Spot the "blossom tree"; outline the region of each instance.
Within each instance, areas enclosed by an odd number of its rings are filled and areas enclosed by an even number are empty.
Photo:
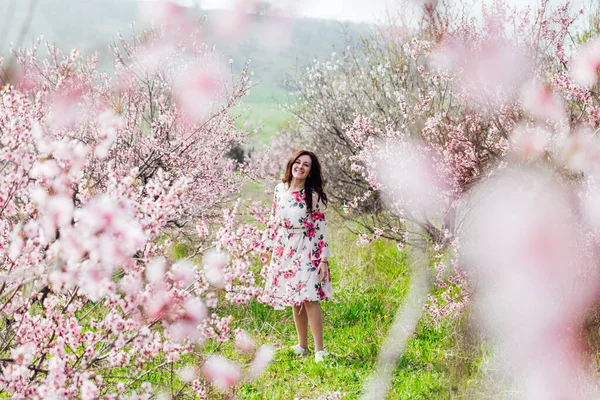
[[[565,50],[575,18],[569,11],[568,3],[551,12],[545,3],[531,16],[531,10],[514,10],[498,2],[483,10],[483,22],[463,20],[456,25],[442,23],[443,31],[429,39],[414,39],[404,45],[404,51],[411,51],[422,79],[433,87],[421,105],[405,113],[409,117],[428,116],[416,132],[408,126],[378,128],[371,118],[358,115],[346,131],[357,152],[349,158],[373,190],[382,193],[387,209],[399,218],[404,228],[396,231],[401,234],[414,227],[433,244],[436,252],[446,245],[456,274],[447,280],[440,279],[437,259],[438,288],[446,287],[441,302],[431,297],[427,309],[436,320],[447,315],[457,315],[473,295],[475,319],[497,349],[497,363],[515,379],[515,385],[525,398],[535,399],[568,397],[593,398],[597,395],[589,372],[587,351],[580,346],[585,314],[597,307],[595,294],[599,285],[598,250],[595,197],[598,166],[598,115],[600,104],[597,91],[599,67],[596,37],[581,46],[573,41],[574,55],[568,57]],[[407,341],[406,331],[416,326],[414,315],[402,309],[390,336],[396,344]],[[477,289],[455,291],[465,287],[464,270],[469,271]],[[382,363],[374,381],[381,387],[388,365]],[[373,394],[377,386],[371,383],[366,393]],[[471,123],[477,129],[468,132]],[[421,307],[417,300],[412,307]]]
[[[0,393],[18,398],[145,398],[162,393],[207,396],[212,390],[228,391],[240,381],[256,377],[268,364],[273,352],[269,346],[256,350],[244,333],[230,329],[231,317],[218,315],[215,308],[223,290],[232,302],[243,303],[257,293],[253,275],[245,271],[248,263],[227,261],[223,251],[206,252],[216,238],[210,227],[233,217],[220,211],[230,195],[238,191],[244,177],[226,154],[233,145],[243,142],[245,135],[234,127],[235,112],[231,111],[251,86],[246,67],[236,81],[229,78],[212,48],[201,40],[201,30],[185,18],[180,9],[167,2],[163,23],[128,39],[122,38],[114,44],[115,72],[112,77],[97,71],[97,58],[82,58],[75,50],[66,56],[49,44],[47,59],[38,56],[40,41],[32,48],[13,51],[19,68],[15,81],[2,87],[0,113],[0,267]],[[240,349],[255,355],[250,371],[220,356],[204,353],[202,344],[207,340],[225,341],[237,336]],[[172,241],[188,238],[196,246],[192,256],[175,262],[169,255]],[[249,231],[237,249],[241,253],[258,238],[258,233]],[[158,371],[172,377],[152,386],[146,379]],[[204,254],[204,268],[199,268],[198,256]],[[225,250],[222,232],[217,248]]]
[[[451,200],[470,188],[508,153],[510,133],[523,116],[522,85],[529,81],[535,83],[527,93],[528,98],[543,94],[544,88],[550,100],[552,93],[562,89],[558,80],[564,72],[567,62],[563,48],[572,33],[574,18],[565,6],[552,12],[547,1],[536,11],[512,9],[502,1],[489,6],[482,6],[483,21],[454,16],[453,10],[426,6],[418,28],[406,27],[395,15],[390,22],[382,23],[371,38],[364,39],[362,44],[349,46],[342,54],[334,54],[327,60],[314,62],[295,82],[299,102],[291,107],[303,128],[301,132],[315,148],[331,148],[335,150],[324,156],[334,199],[345,206],[349,218],[361,217],[365,234],[385,237],[405,243],[405,236],[395,216],[390,216],[377,191],[373,191],[356,157],[362,146],[361,138],[352,127],[357,114],[369,120],[377,132],[394,130],[414,139],[423,139],[448,185],[447,215],[442,224],[421,221],[422,228],[435,243],[447,243],[446,229],[452,230],[454,206]],[[594,122],[597,105],[591,97],[581,113],[572,117]],[[581,94],[574,91],[569,99],[583,107]],[[556,82],[550,82],[546,72],[552,72]]]
[[[426,278],[429,253],[434,256],[437,296],[430,296],[426,308],[434,321],[459,314],[473,298],[479,323],[505,356],[509,368],[526,376],[520,383],[527,398],[576,397],[590,395],[585,366],[585,352],[576,345],[581,329],[580,320],[594,304],[593,295],[598,283],[597,253],[595,197],[597,176],[598,84],[598,39],[592,34],[583,35],[587,43],[576,42],[576,15],[567,3],[553,10],[545,0],[534,10],[513,8],[499,1],[481,7],[481,19],[471,18],[430,1],[423,7],[422,21],[415,27],[392,21],[381,25],[372,39],[324,62],[316,61],[296,83],[299,103],[292,107],[314,147],[334,149],[324,157],[334,198],[343,205],[350,218],[362,221],[359,244],[383,237],[396,240],[400,248],[410,243],[420,263],[406,305],[399,309],[388,343],[383,348],[379,373],[365,391],[365,398],[377,398],[385,392],[387,376],[418,319],[429,289]],[[546,259],[540,249],[548,247],[557,253]],[[466,270],[477,284],[468,286]]]
[[[597,128],[598,100],[573,83],[567,70],[568,62],[564,46],[573,45],[575,15],[570,12],[568,5],[552,10],[547,2],[542,2],[537,10],[513,8],[502,1],[481,8],[482,19],[476,19],[457,14],[447,5],[424,5],[419,24],[407,25],[396,15],[378,26],[372,38],[365,39],[358,45],[351,45],[340,55],[334,54],[324,62],[316,60],[295,82],[298,101],[291,109],[298,117],[301,135],[314,148],[331,148],[324,156],[329,188],[334,200],[343,207],[346,217],[361,224],[358,243],[365,244],[380,237],[396,240],[400,249],[407,243],[422,247],[431,245],[440,256],[452,244],[460,222],[457,212],[462,196],[504,160],[515,142],[522,146],[536,146],[535,137],[545,136],[539,128],[534,136],[528,127],[537,122],[548,126],[585,124],[591,128]],[[440,194],[440,207],[434,215],[390,205],[382,196],[385,192],[376,181],[373,168],[368,168],[373,151],[391,138],[418,142],[416,147],[431,163],[436,176],[443,181]],[[463,307],[456,303],[440,313],[455,314]],[[465,282],[453,261],[455,282]],[[399,173],[413,171],[397,165]],[[439,264],[440,278],[447,268]],[[442,278],[439,285],[448,285]]]

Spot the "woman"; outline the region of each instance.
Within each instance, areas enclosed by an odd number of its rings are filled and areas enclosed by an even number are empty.
[[[296,354],[301,355],[305,353],[308,347],[308,323],[310,326],[314,341],[316,362],[322,362],[327,353],[323,345],[323,318],[319,301],[332,298],[332,286],[328,260],[332,255],[327,238],[327,228],[323,211],[327,203],[327,197],[323,190],[323,180],[320,164],[315,154],[309,151],[301,150],[292,155],[287,164],[283,181],[275,187],[273,207],[265,241],[265,252],[272,252],[271,260],[266,270],[266,284],[261,301],[278,309],[292,305],[295,325],[299,342],[293,349]]]

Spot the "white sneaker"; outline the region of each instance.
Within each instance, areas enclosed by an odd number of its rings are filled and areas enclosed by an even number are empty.
[[[292,349],[295,354],[299,356],[303,355],[306,353],[307,349],[303,347],[298,344],[294,346],[293,345]]]
[[[322,362],[328,354],[329,353],[325,350],[320,350],[322,351],[317,351],[315,354],[315,362],[318,363]]]

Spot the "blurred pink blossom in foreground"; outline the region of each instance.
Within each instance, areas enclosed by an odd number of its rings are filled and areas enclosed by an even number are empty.
[[[257,2],[256,0],[235,0],[231,11],[223,11],[210,21],[210,26],[213,32],[223,38],[232,40],[237,39],[246,31],[249,21],[251,17],[248,13]]]
[[[172,1],[168,0],[159,0],[151,2],[140,2],[140,16],[142,21],[150,23],[156,26],[161,26],[165,28],[169,35],[175,35],[169,39],[185,38],[196,29],[191,19],[187,16],[184,8]]]
[[[352,125],[347,127],[347,134],[352,141],[362,146],[362,150],[352,159],[364,164],[367,170],[366,179],[374,189],[383,191],[389,204],[390,209],[401,218],[409,217],[422,221],[441,218],[443,206],[448,189],[447,185],[434,168],[434,163],[429,150],[419,142],[413,140],[402,132],[393,131],[389,126],[385,132],[381,132],[374,128],[370,120],[361,116],[357,116]]]
[[[217,102],[224,97],[221,71],[224,70],[214,62],[204,62],[200,65],[190,65],[184,72],[183,70],[176,83],[175,91],[179,104],[184,112],[192,121],[201,123],[221,105]]]
[[[474,306],[482,326],[498,344],[500,354],[506,356],[511,369],[515,371],[528,399],[584,398],[587,389],[585,359],[579,344],[579,323],[588,307],[596,300],[599,287],[597,262],[590,251],[584,226],[577,211],[577,201],[546,168],[535,167],[517,167],[501,171],[488,182],[479,186],[468,198],[472,202],[463,223],[461,243],[463,261],[471,270],[476,288]]]
[[[543,121],[550,120],[556,122],[566,117],[564,102],[561,97],[552,91],[549,87],[541,85],[537,83],[532,83],[524,86],[522,97],[523,107],[527,111],[533,116]]]
[[[344,129],[347,136],[358,149],[348,156],[354,173],[359,174],[370,186],[345,205],[356,209],[363,199],[379,195],[388,201],[386,210],[398,216],[397,220],[386,219],[358,237],[363,244],[383,235],[395,234],[400,246],[411,243],[420,274],[436,269],[435,291],[425,306],[430,322],[439,323],[441,316],[460,315],[460,310],[468,309],[474,318],[475,330],[493,349],[481,366],[481,373],[490,364],[501,368],[492,371],[481,386],[482,397],[509,395],[533,400],[598,398],[595,349],[588,349],[589,331],[588,321],[599,306],[600,199],[600,152],[597,87],[600,51],[596,37],[581,47],[570,61],[564,49],[574,17],[566,4],[552,11],[546,2],[530,16],[529,11],[512,13],[506,3],[498,2],[483,8],[483,23],[459,20],[456,27],[434,19],[425,40],[389,40],[391,60],[402,59],[408,80],[399,79],[387,88],[399,91],[399,112],[381,99],[383,115],[394,121],[388,125],[364,115],[379,114],[376,108],[366,110]],[[387,340],[404,345],[403,339],[416,327],[411,314],[400,308]],[[364,399],[384,397],[391,376],[388,368],[382,368],[365,387]],[[384,347],[378,365],[391,365],[399,358],[396,351]],[[420,260],[423,250],[432,252],[433,258]],[[421,312],[424,302],[416,302],[414,312]],[[409,297],[418,298],[418,290],[411,287]],[[408,127],[399,133],[391,124]],[[448,266],[452,266],[456,274],[449,274]],[[454,292],[439,290],[451,286]],[[590,325],[597,331],[597,319]],[[425,59],[433,68],[423,67]],[[444,311],[459,310],[453,315]]]
[[[492,36],[487,38],[477,38],[477,40],[470,40],[466,38],[449,38],[442,42],[438,50],[430,56],[430,61],[441,73],[449,75],[453,83],[454,90],[468,101],[481,107],[497,107],[515,98],[523,82],[531,75],[529,59],[524,50],[507,41]]]
[[[216,355],[209,358],[205,363],[203,367],[203,372],[207,379],[210,381],[220,389],[224,391],[237,383],[241,377],[241,370],[239,365],[233,363],[222,356]]]
[[[600,71],[600,38],[596,38],[591,40],[580,48],[571,63],[570,69],[573,79],[577,84],[588,87],[592,86],[597,82]]]
[[[552,133],[542,127],[536,126],[527,126],[524,124],[520,124],[514,129],[511,139],[512,139],[513,149],[517,155],[527,160],[536,160],[543,156],[546,151],[550,150],[551,145]]]

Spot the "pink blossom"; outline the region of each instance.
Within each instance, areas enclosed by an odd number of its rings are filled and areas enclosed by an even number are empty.
[[[169,327],[169,331],[174,340],[181,341],[186,339],[195,340],[199,339],[201,337],[201,333],[198,329],[198,327],[207,316],[207,309],[204,303],[198,298],[191,297],[186,299],[182,307],[173,318],[176,321]]]
[[[564,109],[564,103],[560,97],[551,90],[551,88],[537,84],[529,84],[524,87],[523,91],[522,100],[524,109],[531,113],[535,117],[544,120],[559,121],[566,116]]]
[[[92,400],[97,398],[99,393],[98,389],[94,382],[90,380],[86,380],[82,383],[81,388],[81,399],[86,400]]]
[[[527,159],[534,159],[542,156],[545,151],[549,150],[551,135],[548,131],[540,127],[529,127],[521,125],[514,130],[512,138],[516,152],[520,155]]]
[[[164,276],[165,272],[165,266],[166,260],[162,257],[157,257],[150,262],[146,267],[145,271],[146,279],[150,282],[158,282],[162,280]]]
[[[93,398],[131,395],[131,387],[106,385],[102,377],[116,367],[127,381],[135,381],[159,358],[176,361],[192,350],[192,341],[209,340],[226,341],[232,339],[231,320],[228,316],[208,316],[208,304],[216,314],[217,298],[203,272],[198,275],[193,263],[172,260],[173,240],[188,239],[195,220],[216,227],[234,223],[221,213],[223,199],[236,192],[245,178],[237,174],[234,163],[225,155],[233,144],[242,142],[244,133],[235,128],[227,111],[247,91],[246,69],[234,82],[235,90],[229,91],[222,80],[214,91],[220,112],[204,125],[192,128],[171,96],[183,71],[217,63],[216,58],[200,40],[177,47],[160,29],[150,29],[131,40],[119,37],[114,53],[117,68],[108,75],[97,71],[95,57],[80,59],[76,51],[65,55],[50,44],[43,58],[37,56],[38,42],[30,49],[15,49],[15,59],[34,84],[4,88],[0,110],[3,171],[0,181],[0,246],[7,269],[3,273],[7,294],[2,309],[19,323],[4,326],[2,334],[18,339],[5,350],[14,359],[3,366],[3,387],[9,396],[21,398]],[[228,243],[218,244],[234,253],[237,261],[230,266],[227,260],[219,264],[223,284],[237,280],[224,297],[235,304],[255,297],[259,291],[249,271],[258,229],[254,227],[243,232],[231,229]],[[217,233],[204,232],[203,244],[217,240]],[[28,365],[34,363],[49,373],[37,374]],[[144,382],[142,391],[158,390]],[[44,352],[48,357],[30,359]],[[44,343],[44,349],[36,349],[36,344]]]
[[[169,42],[161,41],[150,41],[143,47],[136,49],[130,66],[136,74],[146,75],[150,76],[157,73],[166,63],[170,56],[172,56],[175,51],[173,44]],[[127,91],[135,89],[135,81],[130,76],[122,75],[120,77],[120,84],[122,89]]]
[[[167,311],[168,311],[172,301],[167,293],[163,289],[159,289],[152,293],[147,301],[146,305],[145,310],[149,317],[153,319],[162,318]]]
[[[185,286],[189,285],[195,277],[196,268],[194,264],[188,260],[180,261],[176,263],[171,267],[170,276],[172,280],[179,283],[180,285]]]
[[[44,160],[46,161],[39,162],[39,161],[35,163],[31,171],[31,176],[37,178],[50,179],[54,178],[62,172],[60,168],[56,162],[56,160]]]
[[[55,237],[56,231],[59,228],[66,227],[71,221],[73,215],[74,207],[72,199],[66,196],[51,196],[45,204],[44,215],[42,221],[42,228],[46,238],[51,239]]]
[[[592,86],[597,82],[600,69],[600,38],[596,38],[591,40],[579,49],[570,66],[570,72],[575,82],[580,85],[588,87]]]
[[[52,124],[59,128],[71,127],[82,114],[79,108],[81,105],[80,100],[87,90],[83,82],[75,80],[67,80],[59,87],[55,91],[52,95],[52,108],[50,113]]]
[[[593,299],[598,286],[598,279],[580,279],[589,266],[579,248],[582,232],[572,221],[577,216],[567,201],[568,195],[562,186],[544,169],[529,168],[504,171],[493,183],[489,193],[471,213],[462,243],[467,265],[471,266],[484,290],[479,291],[475,300],[485,312],[479,314],[479,321],[490,331],[510,357],[512,367],[529,372],[525,383],[529,391],[539,384],[537,380],[541,378],[548,393],[563,393],[568,397],[575,397],[576,389],[570,383],[583,367],[571,340],[575,332],[568,329]],[[515,326],[519,327],[519,336],[515,335]],[[559,365],[569,365],[568,369],[564,369]]]
[[[143,20],[158,25],[163,25],[167,31],[171,34],[179,33],[182,38],[189,34],[194,28],[192,22],[185,14],[185,9],[173,2],[168,0],[161,0],[151,3],[140,3],[140,14]]]
[[[275,352],[275,348],[272,346],[267,344],[260,347],[256,353],[251,365],[251,376],[255,378],[259,376],[264,373],[273,360]]]
[[[434,164],[428,153],[422,150],[417,143],[413,143],[409,141],[402,141],[397,145],[391,145],[379,151],[378,174],[378,181],[384,183],[388,189],[388,193],[394,193],[393,207],[401,216],[403,208],[417,217],[424,214],[434,219],[442,213],[442,205],[441,196],[447,189],[433,167]]]
[[[131,275],[126,275],[119,283],[119,287],[121,291],[122,291],[127,295],[132,296],[136,294],[141,290],[142,284],[140,279]]]
[[[233,4],[233,11],[222,12],[210,21],[212,30],[219,36],[228,39],[235,39],[240,37],[247,28],[249,17],[247,13],[248,9],[254,5],[256,1],[254,0],[236,0]]]
[[[215,64],[204,65],[191,68],[180,76],[175,91],[179,104],[189,119],[194,122],[201,122],[212,112],[216,111],[216,101],[222,94],[222,78],[220,72],[220,68]]]
[[[565,163],[568,168],[576,172],[591,172],[598,169],[598,162],[600,159],[600,142],[596,136],[589,129],[579,129],[566,136],[563,136],[561,141],[557,150],[559,160]]]
[[[94,154],[98,157],[102,159],[106,157],[110,148],[113,144],[117,134],[118,129],[122,128],[122,120],[111,111],[104,111],[99,117],[101,128],[99,135],[99,142],[94,150]]]
[[[444,73],[457,76],[453,81],[455,88],[459,93],[480,106],[486,107],[490,104],[496,106],[503,104],[506,98],[510,99],[515,97],[522,83],[531,73],[528,58],[523,49],[518,47],[496,36],[492,36],[476,42],[471,42],[466,39],[458,38],[449,39],[444,41],[437,52],[432,57],[432,63]]]
[[[200,238],[206,238],[209,232],[207,225],[203,222],[200,224],[196,225],[196,230]]]
[[[240,330],[236,334],[235,344],[237,349],[243,353],[248,354],[252,353],[255,349],[255,345],[252,339],[248,333],[244,331]]]
[[[211,251],[206,253],[203,259],[204,269],[205,276],[208,282],[212,285],[219,288],[223,288],[225,284],[225,278],[223,274],[225,266],[227,265],[227,256],[225,253],[216,251]]]
[[[221,390],[225,390],[237,384],[241,376],[241,371],[239,365],[233,363],[222,356],[217,355],[215,356],[211,356],[205,363],[202,369],[204,376],[211,382]]]
[[[182,381],[182,382],[187,383],[191,382],[195,380],[198,374],[198,372],[194,366],[189,365],[178,369],[177,374]]]

